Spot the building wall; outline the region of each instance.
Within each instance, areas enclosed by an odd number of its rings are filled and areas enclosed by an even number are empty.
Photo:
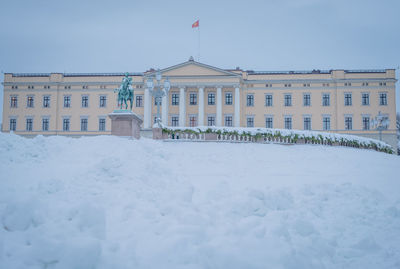
[[[330,131],[334,132],[377,136],[376,130],[363,130],[363,116],[372,119],[380,112],[388,116],[390,121],[389,129],[384,131],[385,137],[392,137],[395,133],[395,119],[396,115],[395,98],[395,70],[350,71],[340,70],[300,72],[260,72],[236,70],[228,71],[191,61],[162,70],[163,78],[168,77],[172,86],[168,96],[168,124],[171,124],[172,116],[179,116],[179,105],[172,105],[172,94],[179,94],[182,86],[185,90],[185,127],[190,125],[189,116],[196,116],[199,120],[199,87],[204,88],[204,125],[207,125],[207,116],[217,116],[217,88],[221,87],[222,126],[225,124],[225,116],[240,117],[240,126],[247,127],[247,118],[254,118],[254,127],[265,127],[265,117],[273,117],[273,128],[284,128],[285,117],[291,117],[293,129],[304,129],[304,117],[311,117],[311,130],[323,130],[323,117],[330,116]],[[87,135],[110,134],[111,123],[107,115],[117,108],[115,88],[119,87],[124,74],[12,74],[6,73],[4,79],[3,132],[10,132],[10,119],[14,117],[17,121],[16,133],[27,135],[42,134]],[[131,73],[135,95],[133,111],[143,118],[144,114],[146,80],[155,73],[151,71],[143,73]],[[49,131],[42,132],[42,117],[49,118]],[[151,104],[151,124],[156,115],[157,109],[152,96]],[[379,105],[379,93],[387,93],[387,105]],[[67,133],[63,131],[63,118],[70,118],[70,129]],[[81,118],[88,118],[88,131],[81,132]],[[99,121],[101,117],[106,119],[106,130],[99,133]],[[345,117],[352,117],[352,130],[345,130]],[[26,131],[26,118],[33,118],[33,131]],[[266,106],[264,97],[268,94],[273,95],[273,106]],[[284,106],[284,94],[291,94],[292,106]],[[303,106],[303,94],[310,94],[311,100],[310,106]],[[322,94],[329,94],[330,100],[329,106],[322,106]],[[215,93],[216,102],[213,106],[208,104],[208,93]],[[18,105],[15,109],[10,106],[11,96],[18,96]],[[369,105],[362,105],[362,93],[369,93]],[[352,103],[349,107],[345,105],[345,93],[351,93]],[[249,107],[245,101],[250,93],[254,96],[254,105]],[[225,104],[225,93],[231,93],[233,101],[231,105]],[[64,96],[71,96],[71,107],[64,108]],[[107,107],[99,107],[100,98],[103,95],[107,97]],[[190,93],[197,94],[197,104],[190,105]],[[43,96],[50,96],[50,107],[43,107]],[[89,96],[89,107],[82,107],[82,96]],[[235,103],[240,99],[240,115],[235,115]],[[34,98],[34,107],[27,107],[27,99],[30,96]],[[142,106],[138,107],[136,103],[136,96],[142,96]],[[240,97],[235,96],[235,87],[240,87]]]

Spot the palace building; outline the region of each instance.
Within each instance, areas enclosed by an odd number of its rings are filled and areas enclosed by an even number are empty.
[[[197,62],[190,57],[189,61],[160,70],[164,78],[168,77],[171,87],[168,95],[157,101],[151,95],[146,83],[147,79],[155,75],[155,69],[140,73],[128,73],[133,80],[134,98],[133,111],[143,119],[142,131],[150,130],[155,120],[157,108],[156,102],[161,102],[162,122],[170,126],[212,126],[257,127],[324,131],[378,138],[378,133],[372,125],[372,120],[380,113],[389,119],[390,123],[382,135],[383,140],[393,146],[397,144],[396,132],[395,77],[395,69],[377,70],[323,70],[301,71],[259,71],[235,69],[222,69]],[[124,73],[5,73],[4,78],[3,131],[29,136],[34,135],[106,135],[111,133],[111,123],[107,115],[117,108],[117,94],[113,90],[120,86]]]

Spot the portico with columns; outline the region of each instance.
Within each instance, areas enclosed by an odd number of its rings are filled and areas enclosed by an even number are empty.
[[[240,122],[241,82],[242,78],[240,74],[224,70],[196,62],[192,59],[184,63],[161,70],[162,78],[168,78],[171,83],[171,90],[161,99],[161,121],[164,125],[169,126],[190,127],[193,123],[193,126],[205,126],[209,125],[208,117],[214,117],[212,126],[225,126],[225,122],[224,118],[225,114],[232,115],[233,119],[232,124],[233,127],[240,127]],[[143,129],[150,129],[153,125],[156,112],[156,103],[148,88],[144,88],[144,118]],[[225,100],[227,93],[231,94],[232,102],[227,104]],[[144,75],[144,80],[154,76],[155,72],[150,72]]]

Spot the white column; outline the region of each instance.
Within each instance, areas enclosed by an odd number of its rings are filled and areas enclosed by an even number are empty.
[[[236,127],[240,127],[240,90],[239,86],[236,86],[235,89],[235,98],[234,103],[235,101],[234,114],[234,126]]]
[[[203,87],[199,87],[198,90],[199,95],[198,110],[198,125],[200,126],[204,126],[204,89]]]
[[[216,126],[222,126],[222,89],[219,85],[217,88],[216,103],[217,101],[216,108]]]
[[[162,97],[162,123],[166,126],[168,126],[168,114],[169,98],[168,93],[166,93],[166,95]]]
[[[185,88],[183,87],[180,88],[179,103],[179,125],[180,127],[184,127],[185,126],[186,114],[186,109],[185,107],[186,103]]]
[[[144,92],[144,115],[143,128],[150,128],[151,126],[150,121],[151,123],[151,99],[150,92],[148,88],[146,88]]]

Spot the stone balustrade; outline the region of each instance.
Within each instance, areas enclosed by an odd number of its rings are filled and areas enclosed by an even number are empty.
[[[311,144],[320,145],[341,146],[370,149],[381,151],[388,153],[394,153],[390,147],[383,146],[379,146],[375,143],[368,144],[354,141],[355,140],[333,140],[327,139],[322,136],[321,135],[319,140],[314,137],[304,137],[276,136],[255,135],[237,134],[231,134],[212,132],[194,132],[189,129],[183,130],[174,130],[170,129],[165,132],[164,133],[162,128],[153,128],[153,139],[168,141],[177,141],[210,142],[219,142],[242,143],[267,143],[292,145],[293,144]]]

